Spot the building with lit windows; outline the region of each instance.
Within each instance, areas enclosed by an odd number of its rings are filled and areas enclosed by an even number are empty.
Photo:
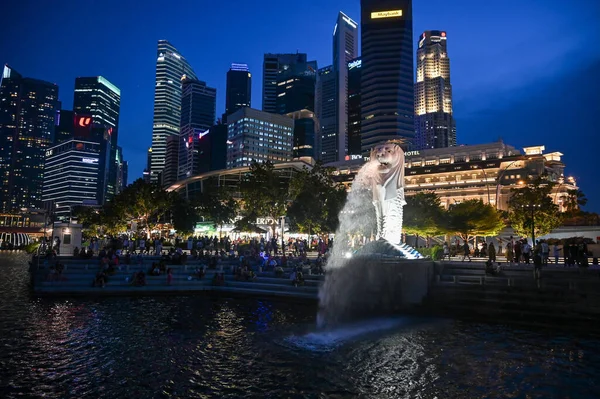
[[[60,109],[56,111],[54,136],[52,144],[58,144],[73,138],[74,132],[74,111]]]
[[[233,63],[227,73],[226,88],[226,108],[223,117],[223,123],[227,123],[227,116],[243,107],[251,107],[251,73],[249,72],[247,64]]]
[[[111,157],[109,175],[106,187],[107,189],[107,199],[110,199],[123,189],[119,185],[119,163],[117,151],[118,143],[120,104],[120,89],[105,78],[101,76],[96,76],[92,77],[80,77],[76,78],[75,83],[73,106],[73,112],[77,115],[88,115],[92,117],[96,125],[104,125],[108,130],[111,147]]]
[[[227,168],[236,168],[250,165],[255,160],[259,162],[270,161],[274,163],[291,161],[293,156],[293,138],[294,120],[288,116],[273,114],[246,107],[234,112],[228,119]]]
[[[216,116],[216,89],[208,87],[206,83],[198,80],[186,79],[183,82],[181,109],[181,117],[180,132],[178,144],[178,167],[173,175],[177,179],[183,179],[199,172],[197,168],[199,155],[198,146],[198,140],[214,125]],[[167,186],[174,182],[169,179],[163,180],[162,184]]]
[[[44,166],[44,158],[46,150],[51,144],[54,136],[56,111],[58,107],[58,86],[52,83],[30,78],[25,78],[6,64],[3,71],[0,87],[0,211],[6,212],[23,208],[40,209],[42,205],[42,189]]]
[[[276,54],[268,53],[264,55],[263,67],[262,106],[262,111],[270,113],[286,113],[284,112],[278,112],[277,105],[278,93],[278,89],[277,85],[280,75],[298,63],[307,63],[307,53],[292,53]]]
[[[344,13],[340,11],[334,28],[333,39],[333,61],[332,65],[335,78],[336,93],[335,100],[336,105],[335,142],[335,156],[334,160],[342,161],[348,153],[348,106],[347,102],[348,96],[348,70],[347,66],[348,62],[358,56],[358,24]]]
[[[412,32],[412,0],[361,0],[361,45],[362,49],[361,98],[362,121],[361,126],[362,152],[365,156],[375,144],[392,139],[403,142],[403,148],[408,149],[412,143],[415,134],[414,127],[413,37]]]
[[[79,206],[102,206],[107,199],[106,188],[111,160],[110,156],[111,150],[110,140],[108,136],[102,143],[97,140],[87,140],[74,138],[51,147],[47,149],[44,169],[43,200],[47,207],[59,218],[71,215],[74,207]],[[105,130],[102,126],[93,129]]]
[[[576,188],[575,180],[564,176],[565,164],[560,160],[563,154],[559,152],[544,153],[545,146],[525,147],[522,152],[512,146],[499,142],[486,144],[470,145],[444,148],[409,151],[405,153],[405,191],[408,196],[422,191],[435,192],[439,197],[443,206],[447,208],[452,204],[472,199],[479,199],[502,210],[508,209],[508,201],[512,189],[522,185],[545,173],[550,180],[557,183],[552,194],[555,201],[564,212],[563,202],[568,190]],[[364,160],[351,160],[327,165],[336,168],[337,179],[350,188],[355,175],[363,164]]]
[[[418,46],[415,91],[415,130],[416,134],[414,148],[418,149],[437,148],[442,148],[456,145],[456,128],[452,110],[452,89],[450,81],[450,62],[447,52],[447,36],[445,31],[425,31],[420,37]]]
[[[361,77],[362,63],[361,58],[357,58],[348,62],[347,66],[348,72],[347,71],[348,87],[347,95],[348,115],[348,125],[347,129],[348,143],[348,150],[347,157],[351,159],[362,158],[361,153]]]
[[[337,122],[337,106],[336,75],[333,70],[333,66],[330,65],[319,69],[317,74],[316,95],[316,113],[319,123],[321,142],[321,153],[319,158],[324,162],[335,162],[337,159]]]
[[[150,169],[150,177],[152,182],[158,182],[159,176],[164,167],[166,153],[167,135],[179,136],[180,130],[181,115],[182,81],[184,77],[192,79],[197,78],[193,70],[187,61],[172,44],[165,40],[159,40],[157,51],[156,76],[155,88],[151,162]]]

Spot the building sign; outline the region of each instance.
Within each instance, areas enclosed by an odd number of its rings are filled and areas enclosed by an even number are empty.
[[[82,158],[82,161],[83,163],[94,164],[98,163],[98,159],[94,158]]]
[[[387,10],[389,11],[384,11],[372,12],[371,15],[371,19],[391,18],[396,17],[401,17],[402,15],[402,10]]]
[[[264,218],[257,218],[256,220],[256,224],[259,225],[270,225],[275,224],[275,220],[272,218],[266,217]]]
[[[360,60],[355,60],[351,62],[348,63],[348,68],[351,69],[357,68],[361,68],[362,64],[362,60],[358,59]]]
[[[51,148],[50,150],[46,150],[45,156],[48,157],[52,156],[53,152],[53,151]]]
[[[407,151],[405,152],[405,156],[416,156],[420,155],[420,151],[416,150],[417,151]]]

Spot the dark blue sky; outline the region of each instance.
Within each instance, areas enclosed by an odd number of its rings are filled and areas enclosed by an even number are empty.
[[[151,141],[156,45],[158,39],[170,40],[190,62],[200,79],[217,88],[217,116],[224,111],[225,75],[231,62],[248,63],[253,76],[253,107],[261,107],[262,55],[266,52],[305,52],[322,66],[331,64],[331,37],[337,13],[341,10],[359,22],[360,0],[310,0],[291,2],[278,0],[248,1],[200,1],[65,0],[57,1],[21,0],[3,8],[0,18],[0,61],[8,63],[24,75],[57,83],[64,108],[72,107],[74,77],[102,75],[121,88],[120,144],[130,164],[130,181],[141,175]],[[547,151],[563,151],[568,175],[575,176],[590,200],[586,210],[600,211],[597,152],[600,145],[600,76],[600,2],[596,0],[507,0],[499,2],[475,0],[414,1],[414,36],[428,29],[447,30],[458,139],[460,144],[486,143],[502,138],[506,143],[519,147],[544,144]]]

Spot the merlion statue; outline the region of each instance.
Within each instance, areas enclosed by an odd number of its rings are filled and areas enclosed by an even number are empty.
[[[406,203],[404,193],[404,167],[405,159],[404,152],[398,144],[393,142],[387,142],[373,148],[370,155],[369,167],[375,169],[371,175],[371,185],[373,196],[373,203],[375,207],[377,220],[377,239],[382,238],[393,244],[401,244],[401,238],[403,215],[403,207]]]

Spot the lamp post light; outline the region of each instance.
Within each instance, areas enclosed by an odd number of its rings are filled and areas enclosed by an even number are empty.
[[[519,161],[521,161],[521,159],[517,159],[508,164],[500,173],[497,178],[496,195],[495,203],[496,207],[497,210],[498,208],[499,198],[501,186],[501,180],[504,175],[504,174],[508,169],[511,166],[515,163]]]

